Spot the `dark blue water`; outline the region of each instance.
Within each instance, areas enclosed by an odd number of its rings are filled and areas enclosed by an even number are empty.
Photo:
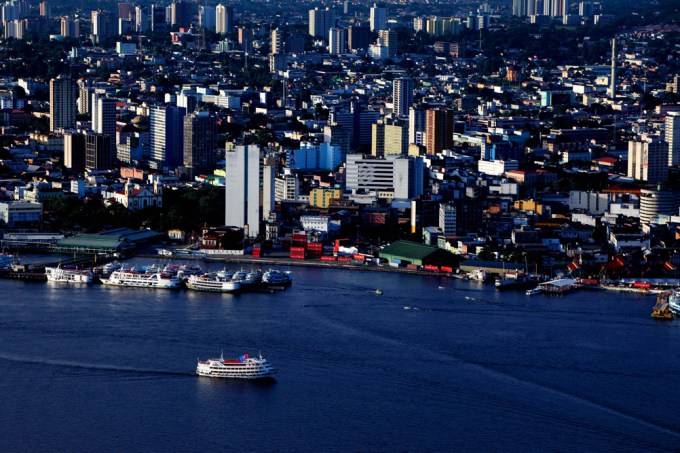
[[[468,282],[394,274],[294,268],[295,284],[284,293],[228,295],[0,281],[0,451],[61,450],[337,451],[572,450],[647,451],[680,449],[680,394],[676,391],[680,370],[680,321],[654,322],[649,316],[654,298],[586,291],[564,297],[526,296],[521,292],[499,293],[492,287]],[[194,374],[196,357],[218,356],[223,348],[226,356],[261,352],[280,370],[274,384],[198,378]],[[371,292],[376,287],[384,290],[382,297]]]

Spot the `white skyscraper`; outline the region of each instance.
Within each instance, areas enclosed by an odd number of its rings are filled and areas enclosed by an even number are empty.
[[[370,27],[371,31],[376,32],[387,29],[387,10],[384,3],[375,3],[370,9]]]
[[[228,34],[232,32],[233,24],[233,8],[221,4],[216,6],[215,11],[216,32],[220,34]]]
[[[226,196],[225,205],[225,225],[243,227],[247,236],[254,237],[259,236],[260,208],[260,170],[261,162],[259,145],[249,145],[245,146],[239,145],[234,150],[225,152],[225,192]]]
[[[666,180],[668,176],[668,169],[669,157],[667,143],[653,139],[647,140],[634,140],[628,142],[628,171],[627,176],[639,180],[651,183],[661,182]]]
[[[680,165],[680,112],[670,112],[665,119],[665,137],[664,141],[667,143],[669,156],[669,165],[675,166],[676,165]]]

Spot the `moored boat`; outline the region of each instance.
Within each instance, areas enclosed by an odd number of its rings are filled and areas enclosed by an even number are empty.
[[[669,300],[672,293],[671,291],[661,293],[657,297],[657,301],[655,305],[651,314],[651,317],[658,320],[672,320],[674,316],[669,307]]]
[[[526,290],[526,295],[531,296],[539,294],[543,291],[541,287],[539,287],[535,288]]]
[[[269,285],[282,286],[289,286],[292,282],[292,275],[290,272],[286,272],[279,270],[274,269],[270,269],[262,274],[262,283]]]
[[[211,274],[197,275],[193,275],[189,276],[186,285],[188,289],[200,291],[217,292],[222,292],[227,293],[239,291],[241,286],[240,282],[231,279],[224,276],[221,276],[217,273],[209,273]]]
[[[224,359],[223,354],[219,358],[209,359],[204,361],[198,360],[196,371],[197,375],[202,376],[220,378],[251,379],[273,379],[275,370],[268,360],[264,358],[260,354],[258,358],[250,358],[247,353],[235,359]]]
[[[180,287],[181,281],[175,276],[163,273],[153,273],[149,274],[143,273],[136,273],[129,270],[118,270],[111,273],[108,278],[101,278],[102,283],[106,285],[116,286],[149,288],[168,289],[175,289]]]
[[[64,267],[58,266],[56,267],[46,267],[45,270],[46,276],[48,281],[57,282],[80,283],[88,284],[93,282],[94,278],[93,273],[88,270],[80,270],[74,267]]]
[[[671,291],[671,293],[668,298],[668,306],[670,311],[676,316],[680,316],[680,290],[675,289]]]

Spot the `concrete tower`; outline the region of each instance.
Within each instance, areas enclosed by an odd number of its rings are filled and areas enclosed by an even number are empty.
[[[612,43],[612,47],[611,51],[612,55],[611,64],[610,87],[609,91],[611,99],[614,101],[616,97],[616,61],[617,57],[616,44],[616,38],[613,38],[611,42]]]

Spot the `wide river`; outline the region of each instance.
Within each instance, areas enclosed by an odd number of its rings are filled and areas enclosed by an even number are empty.
[[[585,290],[563,297],[527,296],[522,292],[497,292],[493,286],[436,277],[326,269],[294,268],[294,283],[287,291],[270,294],[225,295],[193,292],[84,286],[0,280],[0,451],[8,451],[422,451],[526,450],[531,451],[631,451],[680,450],[680,320],[665,322],[649,318],[655,298]],[[218,356],[223,349],[225,356],[261,353],[278,368],[277,381],[266,383],[200,378],[195,375],[196,359]]]

